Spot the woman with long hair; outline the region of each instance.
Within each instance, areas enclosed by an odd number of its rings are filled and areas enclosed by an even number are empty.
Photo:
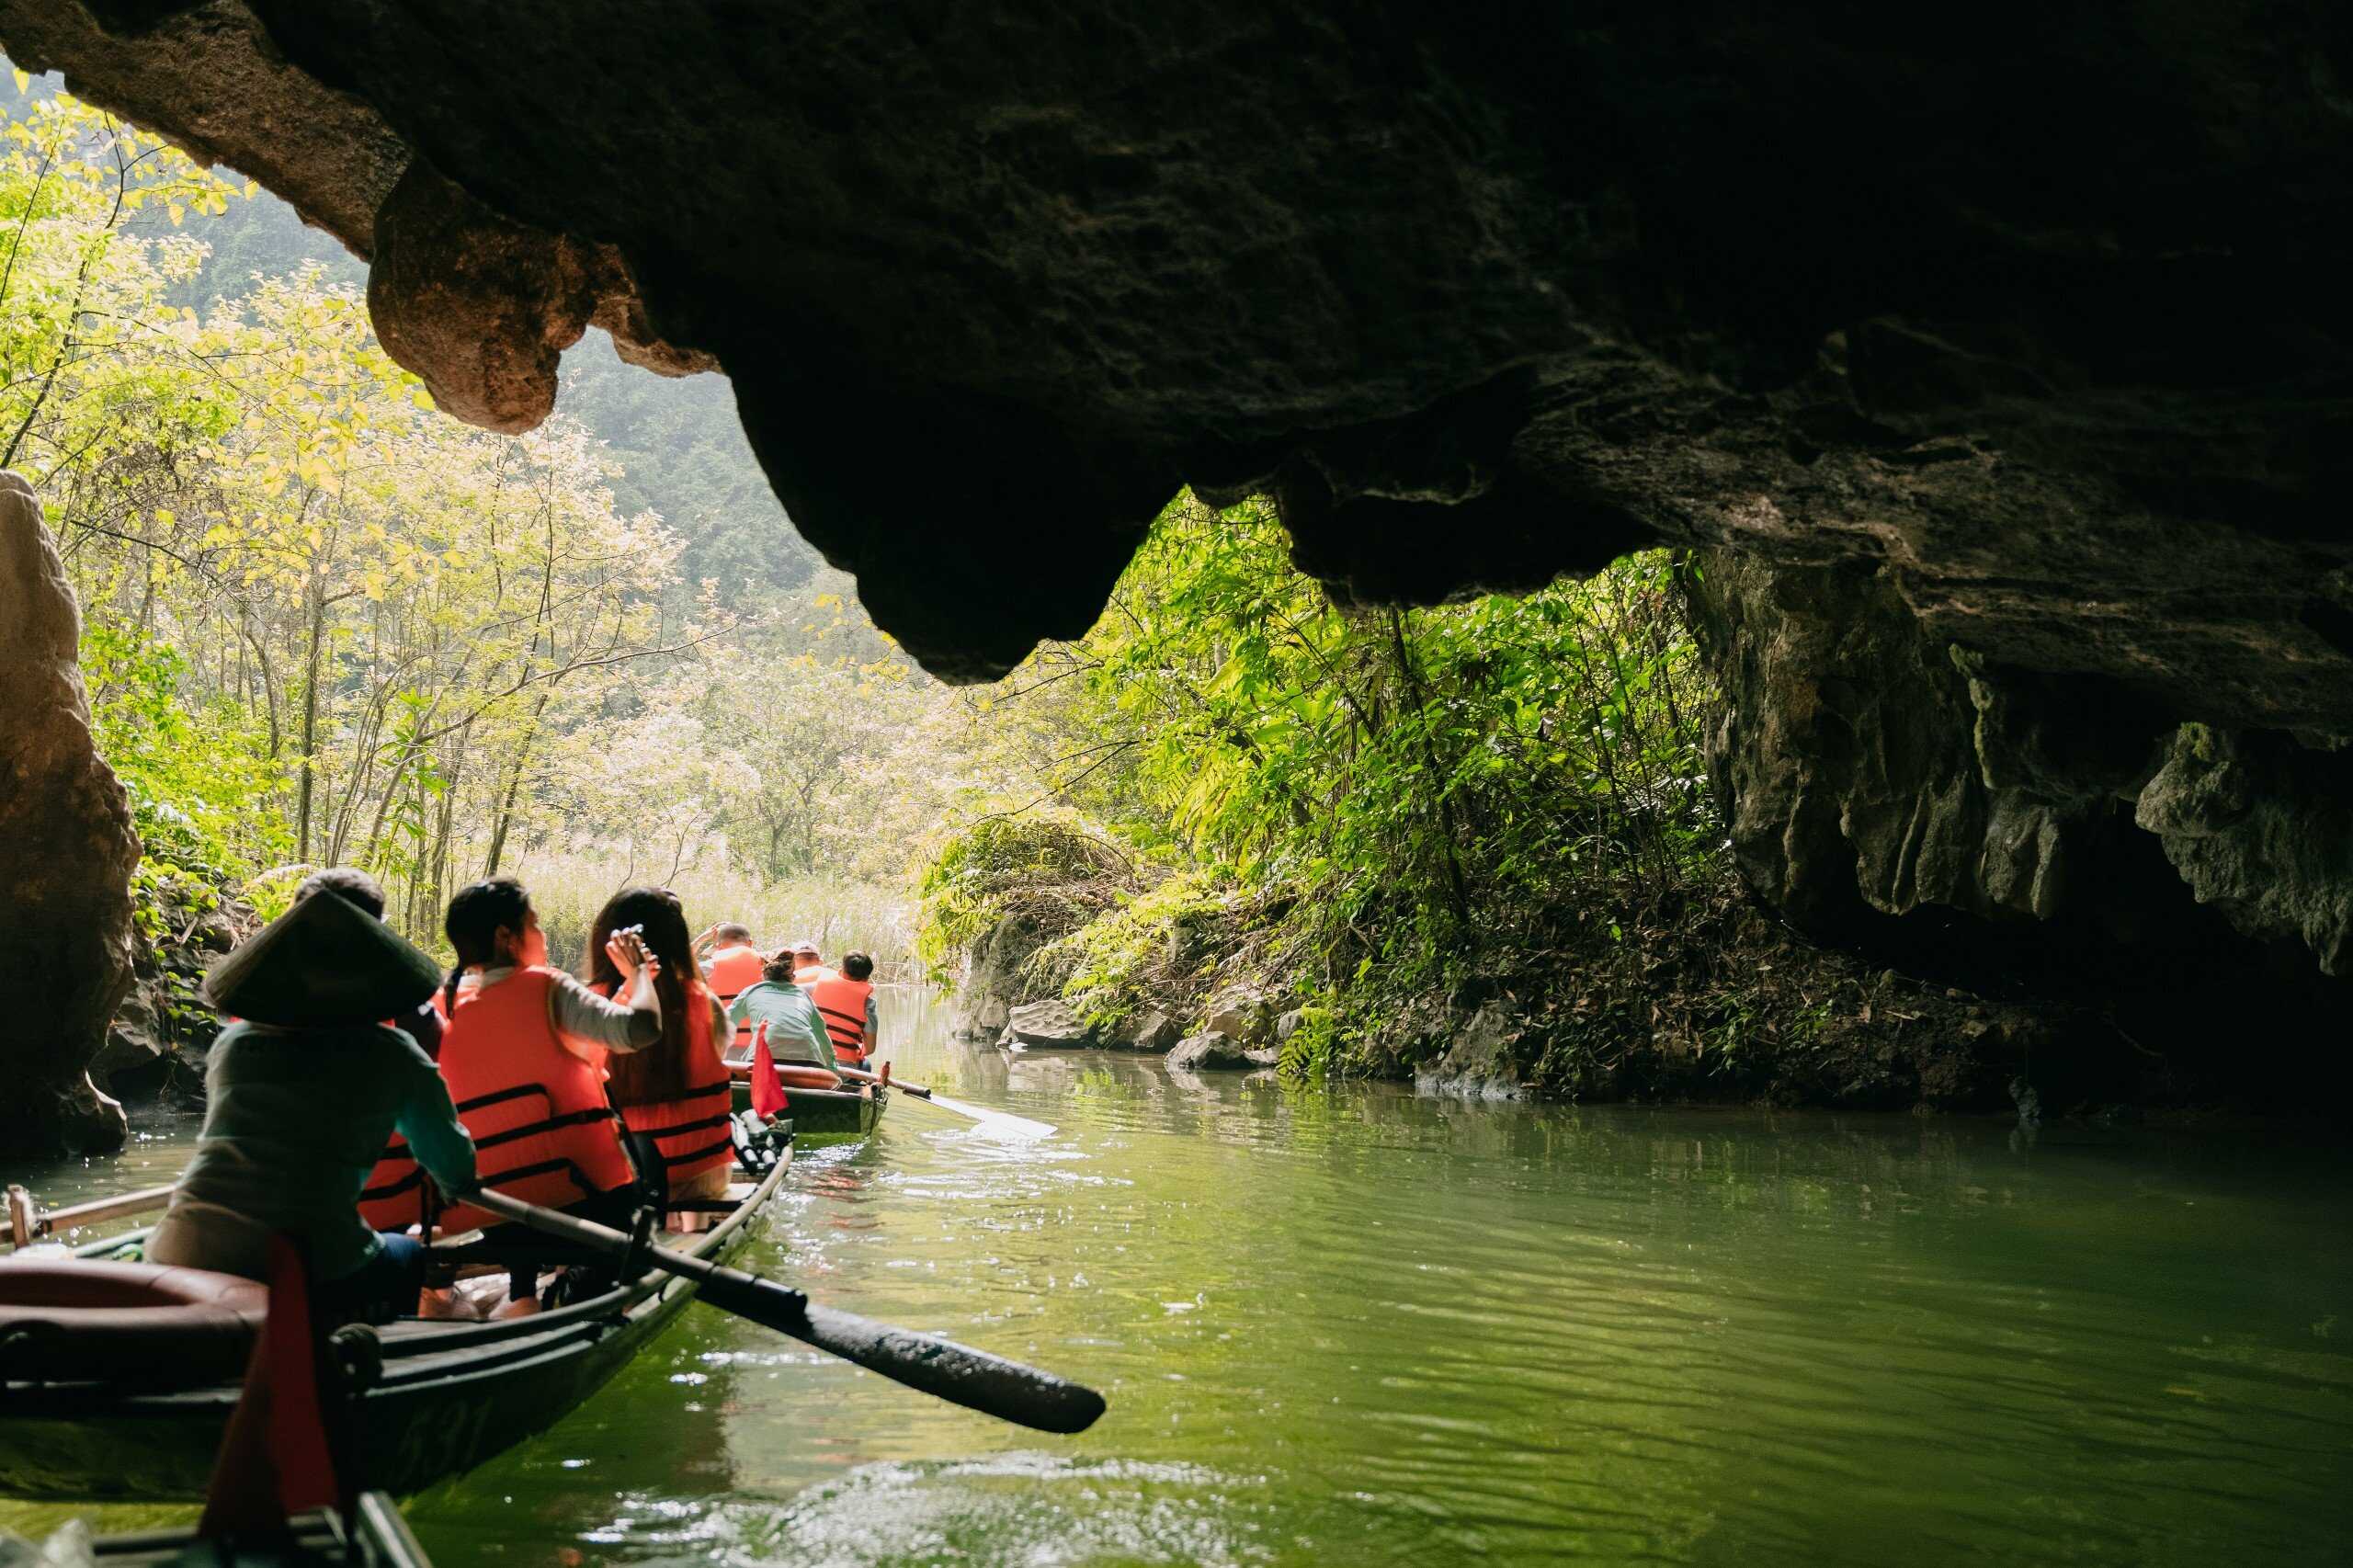
[[[627,1230],[638,1200],[637,1181],[605,1096],[605,1065],[654,1047],[664,1037],[663,966],[631,932],[607,933],[609,960],[631,974],[611,1000],[548,966],[545,937],[526,890],[514,878],[500,876],[462,888],[449,904],[444,928],[458,958],[439,994],[449,1019],[438,1061],[458,1110],[479,1151],[480,1184],[510,1196]],[[480,1226],[513,1257],[506,1315],[537,1310],[540,1264],[549,1252],[533,1233],[462,1204],[440,1221],[445,1232]]]
[[[733,1088],[722,1056],[733,1028],[699,971],[681,903],[668,890],[631,886],[615,894],[597,914],[592,930],[587,977],[592,991],[616,995],[633,980],[628,956],[619,949],[619,937],[633,934],[657,967],[664,1030],[658,1041],[610,1062],[608,1092],[641,1150],[640,1166],[649,1179],[665,1186],[668,1203],[688,1203],[723,1197],[734,1162],[730,1123]],[[706,1216],[689,1208],[671,1214],[671,1229],[699,1230]]]

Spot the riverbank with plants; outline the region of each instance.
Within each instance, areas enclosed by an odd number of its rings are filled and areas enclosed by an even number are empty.
[[[1706,772],[1702,741],[1719,703],[1685,621],[1683,593],[1696,566],[1661,551],[1630,558],[1588,581],[1430,608],[1356,608],[1295,570],[1271,506],[1256,500],[1219,513],[1187,494],[1169,506],[1087,638],[1043,649],[994,697],[1040,761],[1038,799],[1024,812],[976,820],[946,843],[925,876],[922,944],[937,975],[960,988],[967,1027],[995,1039],[1011,1024],[1032,1047],[1081,1041],[1159,1051],[1197,1040],[1177,1060],[1276,1061],[1286,1074],[1413,1077],[1438,1090],[1609,1099],[1762,1100],[1891,1108],[2003,1107],[2037,1040],[2074,1020],[1911,980],[1806,943],[1758,911],[1738,891]]]

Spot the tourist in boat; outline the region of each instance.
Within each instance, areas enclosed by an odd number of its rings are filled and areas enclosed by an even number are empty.
[[[807,993],[829,1034],[835,1056],[858,1063],[871,1050],[879,1033],[878,1010],[870,977],[873,968],[871,957],[859,951],[846,954],[839,972],[826,974],[807,984]]]
[[[660,964],[633,932],[616,932],[608,940],[608,955],[625,979],[615,1000],[548,966],[545,937],[526,890],[512,877],[496,877],[461,889],[449,905],[444,927],[458,959],[440,992],[449,1018],[440,1057],[441,1071],[483,1156],[482,1183],[508,1196],[628,1231],[642,1195],[606,1095],[605,1063],[654,1046],[664,1037]],[[496,1315],[509,1316],[539,1310],[539,1268],[551,1250],[527,1228],[462,1206],[441,1219],[447,1233],[478,1226],[512,1258],[507,1300]],[[596,1289],[602,1275],[591,1269],[574,1282],[584,1290]],[[460,998],[461,983],[471,975],[474,987]]]
[[[414,1306],[424,1276],[422,1240],[378,1233],[363,1221],[355,1205],[370,1170],[396,1129],[443,1190],[459,1197],[475,1190],[476,1154],[443,1077],[415,1040],[381,1020],[411,1015],[439,978],[430,960],[348,898],[313,892],[215,965],[204,984],[205,999],[232,1018],[207,1053],[207,1112],[195,1155],[144,1249],[147,1261],[265,1278],[270,1236],[284,1232],[303,1247],[321,1312],[336,1321],[378,1320]]]
[[[296,903],[321,892],[333,892],[377,920],[383,920],[387,902],[381,884],[371,874],[356,868],[335,867],[314,871],[299,885],[293,896]],[[429,998],[400,1017],[384,1020],[388,1026],[408,1034],[429,1057],[438,1057],[443,1025],[443,1017]]]
[[[737,1060],[750,1061],[750,1044],[759,1026],[766,1024],[771,1054],[779,1063],[807,1064],[832,1070],[838,1066],[830,1038],[816,1006],[808,994],[795,983],[797,966],[793,953],[778,954],[766,967],[762,983],[747,989],[729,1006],[726,1016],[737,1025]]]
[[[661,1038],[642,1051],[610,1061],[608,1092],[638,1147],[640,1172],[666,1194],[665,1205],[723,1198],[735,1163],[731,1131],[732,1085],[722,1057],[733,1032],[725,1011],[695,968],[688,928],[677,896],[666,890],[638,887],[615,894],[597,915],[592,927],[590,985],[602,994],[616,994],[630,980],[626,959],[614,937],[633,931],[658,967],[664,1027]],[[669,1227],[685,1233],[701,1229],[705,1215],[690,1209],[672,1211]]]
[[[367,1177],[357,1202],[360,1217],[372,1230],[388,1234],[425,1233],[435,1206],[435,1195],[412,1148],[395,1133]],[[386,902],[380,883],[369,872],[339,866],[313,872],[295,891],[296,903],[323,892],[341,897],[375,919],[382,920]],[[412,1037],[429,1058],[438,1058],[445,1021],[431,999],[384,1023]],[[448,1303],[447,1292],[428,1290],[419,1300],[418,1312],[430,1315]]]
[[[794,944],[789,951],[794,964],[794,983],[805,988],[823,979],[834,977],[837,971],[823,963],[821,950],[817,943],[813,940],[804,939]]]
[[[742,992],[761,982],[766,958],[752,944],[752,932],[741,924],[729,922],[716,925],[694,939],[697,955],[708,954],[699,967],[713,994],[722,1006],[733,1002]]]

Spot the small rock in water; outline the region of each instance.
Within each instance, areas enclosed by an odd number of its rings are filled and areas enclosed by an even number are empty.
[[[2039,1124],[2040,1118],[2039,1092],[2023,1078],[2011,1080],[2009,1090],[2018,1108],[2020,1123],[2030,1126]]]
[[[1125,1020],[1117,1032],[1115,1042],[1128,1049],[1160,1053],[1170,1050],[1182,1039],[1183,1029],[1171,1016],[1159,1007],[1146,1007]]]
[[[1225,1033],[1212,1029],[1194,1034],[1178,1042],[1167,1054],[1167,1065],[1173,1070],[1192,1070],[1245,1069],[1260,1064],[1240,1043]]]

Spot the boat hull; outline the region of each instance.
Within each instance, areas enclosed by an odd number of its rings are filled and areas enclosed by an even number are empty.
[[[500,1324],[409,1332],[407,1338],[388,1337],[382,1375],[360,1395],[354,1426],[360,1474],[370,1487],[403,1495],[469,1469],[552,1425],[592,1396],[682,1312],[696,1293],[693,1281],[654,1273],[635,1282],[604,1311],[590,1303],[545,1315],[546,1331],[492,1339],[480,1330],[505,1331]],[[0,1491],[19,1497],[99,1502],[202,1498],[224,1427],[241,1391],[233,1384],[142,1394],[88,1384],[47,1386],[14,1384],[0,1389]],[[781,1182],[789,1160],[780,1162],[696,1252],[718,1260],[733,1255],[761,1231],[763,1208]],[[439,1336],[476,1342],[420,1351]]]
[[[835,1091],[787,1088],[788,1106],[781,1115],[792,1122],[797,1149],[871,1134],[889,1099],[889,1090],[878,1086],[864,1089]],[[734,1083],[734,1107],[738,1111],[750,1109],[750,1090],[747,1081],[738,1078]]]

